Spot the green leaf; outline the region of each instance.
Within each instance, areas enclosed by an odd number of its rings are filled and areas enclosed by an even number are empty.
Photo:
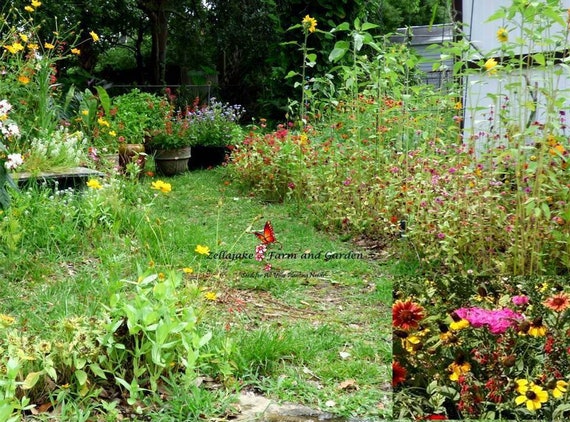
[[[350,30],[350,26],[348,22],[343,22],[335,28],[334,27],[333,31],[346,31]]]
[[[106,90],[101,86],[97,86],[95,87],[99,96],[99,100],[104,111],[107,116],[110,114],[111,99]]]
[[[89,368],[93,374],[101,378],[106,379],[106,375],[104,371],[102,369],[97,363],[94,363],[89,365]]]
[[[285,79],[288,79],[298,75],[298,72],[293,71],[289,71],[289,72],[285,77]]]
[[[82,386],[86,384],[88,377],[87,373],[84,371],[79,369],[75,371],[74,374],[80,386]]]
[[[360,51],[362,47],[364,44],[364,36],[358,33],[354,33],[353,38],[355,49],[356,51]]]
[[[363,31],[368,31],[369,29],[378,28],[379,26],[379,25],[367,22],[364,22],[361,29]]]
[[[32,372],[27,375],[21,387],[22,389],[27,390],[33,388],[40,378],[40,377],[43,373],[43,371],[38,371],[40,372]]]
[[[329,60],[333,62],[335,62],[341,59],[346,53],[349,49],[350,48],[350,44],[346,41],[342,40],[344,41],[339,41],[335,43],[335,45],[333,49],[329,55]]]
[[[532,55],[533,60],[536,61],[539,65],[544,66],[546,65],[546,62],[544,54],[540,53],[539,53]]]

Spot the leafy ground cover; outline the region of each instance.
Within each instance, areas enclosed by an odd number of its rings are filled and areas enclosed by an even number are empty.
[[[237,415],[235,398],[238,391],[251,390],[276,398],[322,408],[334,414],[376,419],[391,413],[389,375],[391,348],[388,310],[391,297],[391,282],[378,262],[368,259],[366,250],[314,231],[290,206],[261,202],[240,192],[223,169],[212,171],[194,172],[160,183],[148,177],[131,179],[112,177],[91,182],[85,192],[55,192],[38,188],[12,193],[12,206],[2,212],[2,236],[6,248],[1,260],[0,295],[2,365],[8,376],[2,381],[1,420],[27,415],[38,420],[115,420],[126,417],[144,420],[209,420]],[[255,260],[256,237],[249,232],[261,229],[266,220],[272,221],[279,244],[270,247],[262,262]]]

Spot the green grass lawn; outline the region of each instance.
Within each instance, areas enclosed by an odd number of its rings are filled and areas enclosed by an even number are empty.
[[[212,332],[212,339],[204,345],[197,361],[194,382],[182,388],[174,370],[160,379],[158,390],[146,393],[130,407],[124,403],[129,393],[108,383],[90,385],[89,391],[76,396],[57,383],[41,392],[30,389],[31,405],[52,402],[43,416],[64,419],[66,414],[80,414],[112,418],[139,409],[152,420],[195,420],[235,415],[235,395],[241,390],[252,390],[275,399],[305,404],[339,415],[378,418],[390,414],[390,377],[391,348],[390,325],[391,281],[383,266],[349,241],[341,241],[313,229],[299,206],[261,202],[239,191],[227,177],[224,167],[214,170],[194,172],[168,179],[173,191],[163,195],[149,188],[154,179],[144,178],[108,187],[103,200],[91,198],[93,191],[65,196],[39,190],[15,194],[13,206],[4,222],[2,239],[6,250],[0,263],[0,314],[16,318],[12,326],[32,341],[56,341],[57,326],[75,316],[99,317],[119,287],[128,289],[143,274],[175,274],[182,279],[177,299],[196,307],[198,333]],[[254,258],[256,245],[260,243],[252,231],[261,230],[266,222],[271,220],[278,242],[269,246],[262,263]],[[208,246],[209,256],[196,254],[196,245]],[[136,299],[133,292],[127,294],[127,302]]]

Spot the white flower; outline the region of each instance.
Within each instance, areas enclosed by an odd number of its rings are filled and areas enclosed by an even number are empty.
[[[5,163],[5,167],[9,170],[11,170],[15,169],[23,164],[24,162],[22,155],[18,153],[13,153],[15,154],[8,154],[7,159]]]
[[[8,113],[12,108],[11,104],[6,100],[1,100],[0,103],[0,117],[3,116],[7,116]]]
[[[20,138],[20,132],[19,128],[17,124],[9,121],[3,121],[5,122],[0,122],[0,131],[5,137],[10,138],[16,138],[16,139]]]

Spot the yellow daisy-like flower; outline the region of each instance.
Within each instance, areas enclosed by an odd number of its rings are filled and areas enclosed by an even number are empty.
[[[454,331],[458,331],[462,329],[468,328],[470,325],[469,321],[465,319],[461,319],[458,321],[454,321],[450,324],[449,328]]]
[[[85,109],[83,109],[82,111],[81,109],[81,114],[85,116],[88,116],[89,114],[89,110]]]
[[[20,51],[24,50],[24,46],[20,43],[18,42],[16,42],[12,44],[13,49],[17,52],[18,51]]]
[[[205,299],[212,301],[215,301],[217,298],[217,293],[213,292],[206,292],[204,295]]]
[[[98,118],[98,124],[101,126],[111,127],[110,126],[109,122],[102,118]]]
[[[190,267],[186,267],[182,268],[182,271],[186,274],[191,274],[193,273],[193,269]]]
[[[27,12],[31,12],[30,13],[35,11],[35,9],[31,6],[25,6],[24,8]]]
[[[19,34],[19,36],[22,41],[27,43],[29,39],[27,35],[22,33],[23,34]]]
[[[32,51],[35,51],[39,49],[39,45],[34,43],[31,43],[27,45],[28,49]]]
[[[418,336],[414,335],[410,335],[406,337],[401,339],[402,345],[402,346],[408,353],[413,354],[419,349],[420,349],[422,345],[421,340]]]
[[[158,190],[165,194],[171,192],[172,188],[170,183],[163,182],[162,180],[158,180],[156,181],[151,183],[151,189]]]
[[[491,74],[495,74],[497,70],[496,67],[498,64],[498,62],[493,58],[491,58],[487,60],[483,66],[485,70]]]
[[[116,132],[112,130],[110,132],[109,130],[109,135],[113,137],[117,136],[116,135]]]
[[[461,101],[459,101],[455,103],[454,108],[454,109],[458,110],[462,110],[463,109],[463,105]]]
[[[316,19],[311,17],[307,14],[303,19],[302,21],[303,29],[311,33],[313,33],[316,31],[317,21]]]
[[[164,273],[160,272],[159,271],[158,276],[157,274],[159,280],[164,280],[166,279],[166,275]]]
[[[89,34],[94,42],[98,42],[99,40],[99,38],[98,33],[97,35],[94,31],[90,31],[92,32],[89,32]]]
[[[95,179],[91,179],[87,182],[87,186],[92,189],[101,189],[102,187],[101,183],[97,180]]]
[[[508,41],[508,31],[503,27],[502,27],[498,29],[496,35],[499,42],[504,43]]]
[[[195,252],[202,255],[208,255],[210,254],[210,250],[208,246],[198,245],[197,245],[195,249]]]
[[[458,381],[460,376],[467,373],[471,371],[471,366],[469,362],[458,363],[456,362],[452,362],[448,367],[448,369],[451,373],[449,377],[450,380],[454,381]]]
[[[564,396],[567,390],[568,384],[566,381],[562,380],[557,380],[553,385],[551,389],[552,391],[552,396],[555,398],[560,398]]]
[[[517,385],[516,390],[520,395],[515,399],[515,403],[518,405],[526,404],[527,409],[532,412],[536,411],[542,407],[542,403],[546,403],[548,399],[548,393],[539,386],[531,382],[524,380],[516,380]]]
[[[48,49],[49,50],[54,49],[55,47],[55,45],[51,43],[45,42],[44,44],[44,48]]]
[[[80,55],[81,51],[80,50],[76,48],[73,48],[70,50],[72,54],[76,55]]]
[[[32,7],[37,8],[42,4],[41,2],[36,0],[32,0],[31,3]]]
[[[18,78],[18,81],[24,85],[29,83],[30,82],[30,78],[28,76],[24,75],[20,75]]]

